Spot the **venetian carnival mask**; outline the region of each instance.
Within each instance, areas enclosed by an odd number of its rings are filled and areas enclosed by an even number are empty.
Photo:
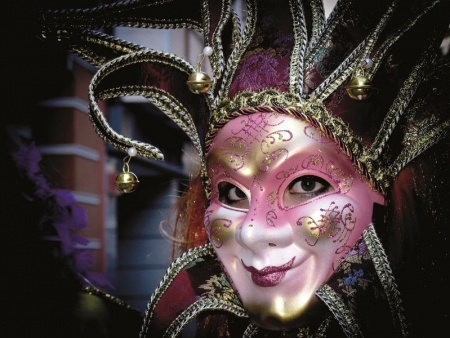
[[[218,258],[245,308],[230,299],[212,300],[207,297],[195,298],[195,304],[177,314],[177,324],[165,330],[165,337],[174,337],[194,316],[192,308],[230,311],[243,318],[247,316],[257,325],[271,329],[290,328],[301,322],[316,302],[315,291],[326,282],[340,262],[371,222],[373,204],[382,204],[399,172],[448,133],[450,121],[442,103],[449,99],[442,91],[445,73],[428,61],[436,57],[433,51],[442,41],[434,38],[436,32],[448,30],[448,25],[434,18],[448,7],[447,1],[408,1],[398,0],[361,1],[339,0],[329,18],[325,18],[323,1],[246,0],[245,23],[233,7],[233,1],[135,0],[118,2],[85,10],[45,11],[40,17],[40,38],[59,43],[99,68],[89,85],[89,116],[96,132],[108,143],[122,152],[152,160],[164,160],[164,152],[136,135],[123,135],[109,125],[104,111],[105,101],[126,96],[140,96],[151,103],[151,108],[168,117],[179,127],[198,154],[203,197],[200,208],[203,213],[205,200],[209,201],[204,218],[210,243],[187,247],[195,258],[198,252]],[[204,38],[197,64],[174,54],[149,48],[105,34],[117,26],[140,28],[191,29]],[[152,318],[160,300],[157,294],[149,303],[146,328],[150,333]],[[200,70],[206,56],[211,67],[210,77]],[[341,318],[348,329],[355,321],[353,316]],[[172,278],[167,278],[159,289],[164,290],[172,286]],[[162,134],[153,136],[170,143],[170,136]],[[349,336],[363,336],[351,327]],[[123,172],[130,178],[127,158]],[[187,266],[176,265],[181,272]]]
[[[323,136],[321,132],[311,125],[287,115],[270,113],[257,113],[232,119],[218,132],[206,158],[212,193],[210,205],[206,212],[205,221],[210,241],[250,316],[259,325],[270,329],[295,327],[302,319],[302,315],[316,300],[314,293],[324,283],[370,222],[374,203],[383,204],[383,196],[374,191],[354,168],[351,162],[335,143]]]

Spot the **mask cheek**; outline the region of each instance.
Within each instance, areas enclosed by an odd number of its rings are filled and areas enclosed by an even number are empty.
[[[210,242],[216,249],[220,249],[225,245],[235,242],[237,228],[245,217],[245,213],[228,209],[220,205],[212,203],[205,212],[205,223],[206,229]]]
[[[310,205],[306,206],[297,219],[296,218],[295,224],[298,230],[301,234],[301,238],[304,240],[304,244],[311,247],[314,247],[327,242],[336,235],[340,226],[340,221],[338,213],[335,208],[326,207],[326,208],[321,207],[322,203],[311,203]]]
[[[334,195],[291,210],[297,216],[293,222],[296,226],[297,232],[300,236],[302,244],[312,247],[319,246],[326,243],[334,243],[336,247],[349,245],[352,246],[361,233],[369,224],[371,220],[371,215],[372,205],[361,205],[357,202],[344,196],[338,196]]]

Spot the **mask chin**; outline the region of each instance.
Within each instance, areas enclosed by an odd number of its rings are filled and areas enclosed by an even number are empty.
[[[309,301],[300,309],[296,312],[288,316],[281,315],[277,313],[266,313],[263,311],[259,311],[260,307],[251,306],[245,307],[251,321],[257,326],[267,330],[278,331],[285,331],[306,326],[310,327],[318,326],[325,319],[324,315],[327,306],[322,302],[314,294]]]

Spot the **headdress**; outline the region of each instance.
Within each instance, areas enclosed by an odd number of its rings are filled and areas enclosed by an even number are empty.
[[[233,117],[260,111],[270,111],[294,115],[315,125],[332,138],[351,158],[360,172],[378,189],[384,192],[398,172],[408,163],[435,143],[447,133],[450,127],[448,65],[439,60],[439,46],[449,25],[449,0],[387,0],[367,1],[339,0],[329,19],[325,19],[322,0],[253,0],[247,1],[246,23],[241,32],[240,21],[229,0],[172,0],[130,0],[92,8],[43,12],[40,23],[41,37],[60,41],[70,50],[99,68],[89,87],[90,117],[97,132],[105,141],[124,152],[135,147],[138,156],[163,161],[162,152],[150,144],[124,137],[110,128],[98,104],[99,100],[130,95],[142,95],[176,123],[189,137],[199,154],[204,172],[204,158],[208,145],[216,130]],[[194,29],[203,35],[205,47],[209,47],[213,83],[203,79],[201,84],[211,88],[202,94],[191,91],[186,84],[191,74],[200,71],[198,67],[175,55],[142,47],[116,38],[101,31],[117,26],[174,29],[179,28]]]

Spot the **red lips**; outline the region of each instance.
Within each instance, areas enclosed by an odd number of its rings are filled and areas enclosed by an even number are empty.
[[[270,287],[278,285],[282,281],[285,276],[286,272],[291,269],[295,258],[294,256],[289,262],[280,266],[267,266],[260,270],[257,269],[252,266],[246,266],[242,259],[241,261],[245,269],[251,273],[252,281],[257,285],[263,287]]]

